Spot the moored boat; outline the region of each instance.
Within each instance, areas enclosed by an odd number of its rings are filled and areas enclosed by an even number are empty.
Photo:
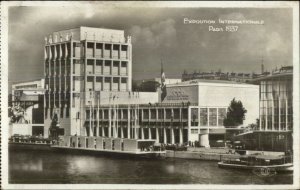
[[[51,148],[62,151],[67,152],[81,152],[95,154],[95,153],[106,154],[125,155],[129,156],[148,157],[160,157],[166,153],[162,148],[155,145],[155,140],[139,139],[128,139],[108,137],[97,137],[75,136],[61,136],[56,144],[51,146]]]
[[[278,172],[286,172],[293,171],[293,165],[291,157],[284,156],[280,156],[252,155],[244,155],[237,159],[233,159],[223,160],[217,163],[220,168],[228,168],[241,169],[250,170],[263,169],[267,169],[272,170]]]

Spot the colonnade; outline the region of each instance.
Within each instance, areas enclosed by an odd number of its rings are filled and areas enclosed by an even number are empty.
[[[122,138],[135,139],[150,140],[154,140],[158,143],[171,144],[183,144],[185,139],[188,137],[184,138],[184,129],[182,128],[169,128],[155,127],[157,128],[151,127],[140,127],[134,128],[122,127],[114,128],[107,126],[96,126],[92,127],[94,132],[92,133],[88,132],[90,128],[89,126],[86,127],[87,135],[88,136],[100,136],[105,137]]]

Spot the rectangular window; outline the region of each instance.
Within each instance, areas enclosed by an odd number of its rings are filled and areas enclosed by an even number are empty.
[[[225,117],[226,117],[226,108],[219,108],[218,111],[218,126],[223,126],[223,122]]]
[[[145,109],[147,110],[143,110],[143,118],[144,120],[148,120],[149,118],[149,110]]]
[[[158,119],[164,119],[164,109],[158,109]]]
[[[64,108],[62,107],[60,111],[60,118],[63,118],[64,116]]]
[[[156,110],[155,109],[151,109],[151,119],[156,119]]]
[[[104,119],[108,119],[109,115],[108,110],[104,110]]]
[[[90,119],[90,110],[86,110],[86,119]]]
[[[208,112],[207,108],[200,108],[200,126],[207,126],[208,122],[207,124],[208,118]]]
[[[119,78],[114,77],[113,79],[113,83],[118,83],[119,82]]]
[[[128,110],[123,110],[123,119],[127,119],[128,117]]]
[[[69,111],[70,108],[67,107],[66,110],[66,118],[69,118],[70,115],[69,114],[70,109]]]
[[[166,119],[171,119],[172,117],[172,113],[171,109],[165,109],[166,117]]]
[[[92,43],[88,42],[87,44],[87,48],[94,48],[94,43]]]
[[[191,126],[198,126],[198,108],[191,108],[191,119],[190,117],[191,121]]]
[[[198,134],[198,129],[191,129],[191,133],[194,134]]]
[[[183,108],[182,111],[182,119],[188,119],[188,109],[187,108]]]
[[[50,108],[50,118],[53,119],[52,116],[53,118],[53,108]]]
[[[212,126],[217,126],[217,108],[209,108],[209,125]]]

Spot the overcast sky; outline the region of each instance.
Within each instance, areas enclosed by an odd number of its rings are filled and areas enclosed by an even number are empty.
[[[180,77],[184,70],[189,72],[198,71],[216,71],[220,69],[224,72],[260,72],[262,59],[266,69],[270,70],[285,65],[292,65],[292,9],[266,9],[260,8],[256,9],[244,8],[240,9],[220,8],[122,8],[103,7],[95,5],[91,7],[12,7],[9,11],[9,83],[41,78],[43,77],[43,56],[44,37],[52,32],[81,26],[98,27],[124,30],[126,35],[132,35],[133,53],[133,79],[140,79],[160,76],[160,58],[163,62],[166,77]],[[209,24],[184,24],[184,18],[203,20],[233,19],[238,20],[264,20],[264,25],[239,25],[238,32],[212,32],[208,31]],[[225,25],[214,24],[214,28],[221,26],[225,29]]]

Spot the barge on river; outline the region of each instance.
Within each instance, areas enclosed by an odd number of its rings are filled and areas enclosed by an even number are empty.
[[[237,159],[233,159],[223,160],[220,162],[218,162],[218,166],[221,168],[231,168],[238,169],[253,170],[260,169],[264,168],[274,170],[277,172],[292,172],[293,170],[293,165],[291,157],[282,156],[252,155],[244,155]]]
[[[67,152],[76,152],[95,153],[99,153],[112,154],[132,156],[147,157],[158,157],[162,156],[167,152],[155,143],[155,140],[139,139],[112,138],[110,137],[97,137],[75,136],[61,136],[56,144],[51,146],[51,148],[62,151]]]

